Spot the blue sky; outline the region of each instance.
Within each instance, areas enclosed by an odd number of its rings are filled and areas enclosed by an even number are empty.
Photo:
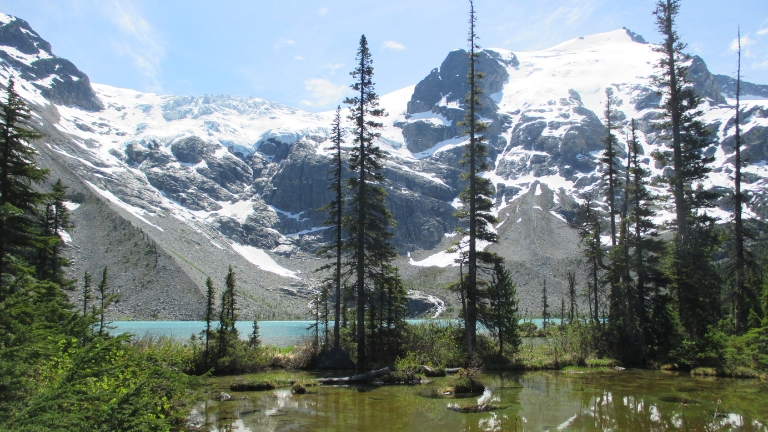
[[[372,51],[378,93],[383,94],[418,82],[442,61],[450,50],[465,47],[468,4],[465,0],[279,0],[0,0],[0,11],[23,18],[52,45],[54,53],[72,61],[96,83],[176,95],[225,94],[261,97],[312,111],[325,111],[338,105],[347,90],[360,34],[366,34]],[[519,51],[543,49],[572,38],[627,27],[654,43],[659,41],[652,16],[655,0],[476,0],[480,45]],[[735,75],[736,56],[731,46],[740,24],[743,38],[743,75],[747,81],[768,85],[768,8],[763,0],[683,0],[677,27],[690,52],[701,55],[714,73]]]

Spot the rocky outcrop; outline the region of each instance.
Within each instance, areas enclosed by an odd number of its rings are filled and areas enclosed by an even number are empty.
[[[468,53],[463,50],[451,51],[439,68],[433,69],[430,74],[417,84],[411,99],[408,103],[406,121],[395,125],[402,129],[408,149],[414,153],[424,152],[440,142],[462,135],[465,129],[457,125],[464,117],[464,99],[470,90],[467,81],[469,68],[467,60]],[[479,97],[483,106],[479,113],[482,118],[490,119],[491,124],[488,133],[492,146],[496,142],[508,119],[498,116],[494,95],[502,90],[509,77],[506,67],[516,67],[520,63],[512,53],[507,59],[497,52],[484,50],[479,52],[477,71],[484,74],[484,78],[478,82],[483,92]]]
[[[179,162],[190,164],[198,164],[207,156],[212,155],[219,146],[209,143],[197,137],[193,136],[179,140],[171,145],[171,152]]]
[[[389,189],[385,202],[397,224],[393,229],[394,237],[394,243],[401,253],[417,249],[430,249],[436,246],[443,238],[445,233],[453,231],[458,223],[453,214],[455,210],[449,203],[406,191]]]
[[[727,102],[721,92],[721,88],[714,75],[710,73],[704,61],[698,56],[694,56],[688,69],[688,78],[693,82],[696,93],[704,98],[712,101],[714,105],[726,104]]]
[[[413,318],[438,318],[445,310],[445,305],[444,301],[434,296],[426,294],[420,291],[409,291],[407,295],[408,301],[406,305],[408,317]]]
[[[40,37],[29,25],[25,20],[15,18],[0,26],[0,58],[13,68],[20,72],[20,78],[29,81],[40,90],[42,95],[51,102],[55,104],[77,107],[89,111],[100,111],[105,107],[96,95],[87,76],[68,60],[60,58],[52,54],[51,45]],[[3,49],[3,46],[11,47],[28,56],[33,56],[37,58],[30,62],[23,61],[13,53]],[[42,81],[49,81],[43,85]]]
[[[321,226],[326,214],[316,211],[332,200],[332,194],[328,187],[328,180],[329,159],[316,154],[314,150],[297,142],[288,157],[280,165],[278,170],[268,182],[264,189],[263,198],[266,203],[282,211],[280,217],[287,226],[293,223],[287,220],[302,221],[302,226],[293,225],[293,228],[285,233],[290,233],[303,229]]]
[[[445,103],[458,102],[462,103],[469,91],[467,80],[469,69],[467,60],[468,54],[464,49],[452,51],[448,55],[439,68],[433,69],[429,75],[415,86],[413,95],[407,106],[407,114],[414,114],[429,111],[445,98]],[[520,63],[514,55],[507,59],[503,59],[497,52],[484,50],[479,52],[479,56],[477,60],[477,72],[484,73],[484,77],[479,83],[485,95],[481,96],[484,107],[480,114],[488,118],[494,111],[495,104],[489,96],[500,91],[509,78],[505,66],[516,66]]]
[[[596,166],[596,159],[589,153],[602,150],[605,129],[597,115],[583,106],[580,95],[572,89],[568,98],[563,98],[545,108],[538,108],[525,111],[513,128],[510,142],[505,151],[518,147],[543,154],[526,155],[518,159],[504,159],[498,163],[497,173],[505,178],[513,179],[532,173],[537,177],[560,173],[567,178],[572,178],[576,172],[592,172]],[[558,120],[545,120],[554,116]]]
[[[740,85],[740,89],[742,97],[750,97],[748,96],[763,98],[768,98],[768,85],[753,84],[748,82],[742,81]],[[731,98],[735,98],[736,92],[736,79],[726,75],[721,75],[715,74],[713,77],[720,87],[723,94]]]

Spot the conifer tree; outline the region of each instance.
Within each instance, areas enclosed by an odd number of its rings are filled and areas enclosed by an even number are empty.
[[[89,302],[93,297],[91,283],[92,285],[92,277],[90,273],[86,270],[84,275],[82,292],[82,296],[83,316],[86,316],[88,313],[88,306]]]
[[[98,313],[100,318],[98,334],[102,337],[105,327],[105,311],[114,301],[118,297],[110,292],[110,288],[108,280],[108,267],[105,266],[102,274],[102,278],[97,287],[99,295],[100,309],[99,307]]]
[[[230,264],[225,281],[225,288],[222,293],[220,308],[219,326],[218,333],[218,358],[221,359],[229,356],[231,348],[238,338],[238,332],[235,326],[237,318],[236,311],[236,294],[235,290],[236,284],[236,278],[232,267]]]
[[[350,193],[348,201],[348,210],[344,217],[344,224],[348,232],[348,238],[345,248],[348,253],[348,266],[354,279],[356,299],[357,366],[360,371],[367,368],[365,318],[366,306],[369,302],[367,291],[374,286],[381,266],[390,262],[396,255],[395,249],[389,241],[393,235],[388,228],[395,223],[384,203],[386,192],[381,183],[385,180],[383,170],[384,153],[373,141],[381,135],[376,131],[383,125],[375,120],[385,115],[384,109],[379,108],[378,97],[374,90],[372,61],[367,41],[364,35],[360,38],[360,44],[356,58],[357,66],[351,73],[356,82],[351,87],[355,92],[355,96],[346,99],[345,103],[350,105],[349,119],[354,125],[354,146],[350,152],[349,166],[354,175],[347,180]]]
[[[482,294],[484,301],[480,303],[478,313],[479,320],[491,333],[496,335],[499,346],[499,356],[503,355],[505,343],[514,351],[518,348],[521,341],[518,330],[518,302],[516,298],[516,285],[512,279],[510,271],[504,266],[502,257],[496,256],[493,263],[492,279]]]
[[[662,282],[659,268],[659,259],[663,249],[663,243],[659,238],[657,228],[652,219],[659,198],[649,188],[651,181],[651,172],[640,164],[642,148],[637,138],[634,118],[631,122],[630,139],[628,145],[630,156],[630,178],[628,188],[628,200],[631,205],[628,211],[628,222],[632,235],[629,240],[629,245],[633,252],[633,259],[630,266],[635,276],[635,312],[641,328],[646,328],[650,306],[651,297],[650,284],[654,283],[658,284]]]
[[[252,331],[249,336],[249,346],[252,348],[257,348],[261,345],[260,334],[260,330],[257,318],[255,314],[252,323]]]
[[[734,262],[735,290],[735,328],[737,333],[743,333],[746,329],[747,325],[748,310],[746,298],[745,273],[744,229],[742,216],[744,197],[741,190],[741,170],[742,166],[741,149],[740,111],[741,63],[741,41],[739,28],[737,40],[738,46],[738,54],[736,89],[735,127],[734,188],[734,224],[733,228],[734,246],[733,256]]]
[[[584,256],[587,260],[588,269],[591,280],[588,284],[589,289],[587,295],[593,322],[599,331],[601,325],[599,317],[600,306],[599,297],[601,282],[601,272],[605,266],[603,262],[605,255],[605,251],[602,245],[600,235],[602,231],[599,217],[593,207],[594,198],[591,194],[587,194],[583,197],[586,202],[578,207],[576,216],[573,226],[578,230],[582,243],[582,249]]]
[[[684,56],[681,52],[686,46],[680,39],[675,28],[675,18],[679,12],[680,4],[679,0],[658,0],[654,13],[658,30],[665,37],[662,44],[653,49],[662,54],[658,67],[662,72],[661,77],[657,78],[657,83],[665,92],[667,97],[664,105],[665,115],[665,122],[662,126],[667,130],[667,139],[671,140],[672,154],[672,165],[674,173],[669,179],[670,186],[675,204],[677,234],[683,246],[687,241],[687,211],[684,193],[685,181],[682,175],[683,165],[681,130],[682,117],[685,109],[683,102],[685,98],[683,94],[687,69],[683,66]]]
[[[549,312],[548,313],[549,306],[547,293],[546,286],[546,280],[543,280],[542,293],[542,308],[543,328],[545,331],[548,324]]]
[[[207,364],[210,354],[210,341],[212,333],[211,330],[211,324],[214,318],[214,302],[215,290],[213,282],[211,278],[207,276],[206,283],[206,306],[204,318],[206,325],[204,337],[205,339],[205,358]]]
[[[4,102],[0,100],[0,300],[4,294],[5,286],[2,275],[8,271],[7,260],[8,254],[20,254],[33,247],[38,237],[36,224],[29,222],[35,218],[44,195],[32,187],[44,181],[49,171],[37,167],[34,162],[35,149],[27,144],[43,136],[29,129],[30,113],[25,103],[15,91],[13,79],[9,79]]]
[[[52,187],[52,191],[45,196],[46,208],[43,217],[43,228],[41,237],[37,242],[40,256],[38,273],[41,278],[49,279],[66,286],[70,284],[63,277],[63,268],[69,266],[69,260],[61,255],[61,249],[64,242],[63,237],[66,230],[72,228],[69,211],[65,205],[67,188],[59,179]]]
[[[567,273],[568,294],[569,298],[569,324],[573,323],[574,318],[578,318],[575,316],[576,298],[576,273],[570,269]]]
[[[330,141],[332,145],[328,150],[332,151],[332,164],[328,172],[331,176],[331,183],[328,188],[333,192],[334,198],[320,210],[329,213],[324,225],[330,227],[334,238],[334,242],[321,248],[317,253],[322,257],[333,260],[333,262],[323,266],[319,270],[333,269],[329,280],[324,281],[323,287],[325,291],[324,296],[326,303],[332,296],[334,308],[333,348],[340,348],[340,329],[342,298],[342,286],[343,230],[343,211],[345,204],[343,177],[344,171],[342,154],[343,132],[341,125],[341,110],[338,106],[331,127]],[[328,292],[329,288],[333,288],[333,296]]]
[[[679,319],[685,330],[688,338],[695,342],[702,338],[719,317],[719,278],[710,260],[720,244],[720,237],[716,231],[713,218],[706,214],[705,209],[713,206],[717,195],[703,188],[702,182],[711,170],[710,165],[714,158],[705,156],[702,150],[711,144],[710,133],[701,120],[703,113],[699,108],[701,97],[696,94],[688,78],[688,70],[684,63],[688,59],[681,51],[686,47],[680,40],[675,28],[675,19],[680,7],[679,0],[659,0],[655,11],[658,29],[666,39],[656,50],[663,55],[658,68],[663,72],[657,82],[665,95],[663,120],[655,126],[662,131],[661,138],[671,143],[671,150],[655,153],[654,157],[663,163],[672,163],[673,172],[665,180],[674,199],[676,217],[675,236],[670,246],[665,266],[671,289],[676,295]]]
[[[613,94],[613,90],[610,87],[605,89],[606,99],[606,108],[604,112],[605,125],[607,130],[606,138],[604,139],[605,147],[600,160],[603,170],[602,176],[604,184],[606,185],[606,198],[609,208],[609,212],[612,246],[616,246],[617,237],[616,218],[618,212],[616,206],[616,195],[620,186],[619,171],[617,167],[618,152],[617,151],[618,143],[615,131],[620,129],[619,118],[619,114],[615,107],[618,102],[616,98]]]
[[[494,193],[490,180],[482,176],[481,173],[488,170],[486,140],[487,123],[481,122],[479,112],[482,107],[480,96],[482,92],[479,83],[484,74],[478,71],[479,50],[474,2],[470,0],[469,32],[468,36],[469,48],[468,54],[469,68],[468,78],[469,92],[465,100],[465,118],[461,125],[465,127],[469,137],[461,163],[468,168],[462,175],[469,185],[459,196],[462,206],[454,215],[465,221],[468,227],[467,233],[469,238],[467,259],[466,292],[466,327],[469,358],[473,358],[476,343],[478,296],[478,267],[479,255],[476,244],[480,241],[496,242],[497,237],[491,226],[497,220],[491,212],[493,205],[491,198]]]

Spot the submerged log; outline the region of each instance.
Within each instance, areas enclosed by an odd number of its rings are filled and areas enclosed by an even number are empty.
[[[342,384],[357,383],[366,382],[385,375],[390,373],[389,367],[385,367],[385,368],[357,375],[347,377],[329,378],[321,378],[317,380],[320,384]]]

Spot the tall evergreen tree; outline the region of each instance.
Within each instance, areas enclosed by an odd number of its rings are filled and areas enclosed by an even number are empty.
[[[7,260],[8,254],[25,253],[26,249],[33,247],[38,238],[37,225],[29,222],[35,218],[44,195],[34,189],[33,185],[44,182],[49,170],[38,168],[34,162],[35,150],[28,143],[43,137],[29,128],[30,113],[25,103],[16,92],[13,79],[9,79],[4,100],[0,102],[0,300],[5,293],[5,283],[2,275],[8,271]]]
[[[634,276],[632,287],[632,313],[640,330],[641,343],[645,348],[645,353],[636,356],[636,361],[641,362],[647,357],[653,357],[659,355],[662,346],[669,346],[668,342],[675,333],[668,307],[671,301],[665,289],[666,280],[661,271],[660,262],[664,249],[664,244],[659,235],[658,229],[653,221],[660,198],[649,189],[652,173],[641,164],[642,147],[637,137],[635,119],[630,122],[630,136],[628,142],[628,150],[630,161],[628,172],[627,199],[628,203],[627,220],[629,232],[628,245],[631,254],[629,268]]]
[[[546,330],[548,323],[549,315],[549,307],[547,291],[546,286],[546,280],[543,280],[542,293],[542,299],[541,301],[542,307],[543,329]]]
[[[354,146],[350,152],[349,166],[354,175],[347,180],[351,195],[348,201],[348,211],[344,217],[344,224],[348,231],[348,239],[345,248],[348,252],[350,273],[354,276],[357,305],[357,366],[360,371],[367,367],[366,350],[365,311],[368,300],[367,291],[374,286],[382,265],[390,262],[396,255],[394,247],[389,241],[393,235],[388,228],[395,223],[385,205],[386,192],[382,184],[385,179],[383,173],[384,152],[373,142],[380,135],[377,131],[383,125],[375,120],[385,115],[384,109],[379,108],[378,97],[374,90],[372,60],[365,35],[361,37],[356,59],[357,65],[351,74],[355,81],[351,87],[355,92],[355,96],[346,99],[345,103],[350,105],[349,119],[354,125]]]
[[[486,140],[487,124],[481,121],[479,112],[482,107],[480,96],[482,92],[479,83],[484,74],[478,71],[479,50],[474,2],[470,0],[469,32],[468,36],[469,48],[468,54],[469,68],[468,78],[469,92],[465,100],[465,118],[461,125],[465,127],[469,136],[461,163],[468,168],[461,176],[468,182],[467,188],[458,195],[463,206],[454,215],[467,222],[469,239],[467,260],[466,291],[466,327],[469,359],[472,359],[476,345],[478,294],[478,267],[479,255],[476,244],[480,241],[496,242],[497,236],[491,225],[497,221],[491,211],[493,207],[492,197],[494,193],[490,180],[482,176],[481,173],[488,170]]]
[[[583,197],[586,202],[578,207],[575,219],[573,225],[578,231],[582,242],[582,249],[584,256],[587,260],[589,275],[591,280],[588,284],[589,289],[587,295],[593,322],[599,330],[601,325],[599,317],[600,307],[600,288],[602,284],[601,272],[605,266],[604,261],[605,253],[600,236],[602,231],[599,217],[594,208],[593,209],[594,198],[591,194],[587,194]]]
[[[738,53],[736,92],[735,125],[734,138],[735,142],[734,175],[734,225],[733,229],[734,245],[733,257],[734,263],[735,291],[735,328],[737,333],[743,333],[747,327],[748,310],[746,298],[745,273],[744,228],[742,217],[744,197],[741,190],[742,169],[741,146],[740,111],[741,63],[741,41],[739,28],[737,41],[738,45]]]
[[[105,266],[102,274],[102,278],[97,287],[100,305],[98,312],[99,316],[99,328],[98,333],[101,337],[105,329],[105,313],[107,308],[113,303],[117,296],[111,293],[108,278],[108,267]]]
[[[238,332],[235,326],[237,318],[236,309],[236,281],[235,272],[230,264],[225,281],[225,286],[221,298],[218,334],[218,358],[222,359],[229,356],[232,347],[238,338]]]
[[[567,275],[568,292],[569,300],[569,324],[572,324],[574,319],[579,319],[576,315],[575,309],[576,305],[576,274],[573,270],[568,270]]]
[[[212,333],[211,330],[211,324],[214,319],[214,302],[215,290],[213,282],[211,278],[207,276],[206,283],[206,306],[204,318],[206,325],[204,333],[205,345],[205,358],[207,363],[210,357],[210,341]]]
[[[672,149],[672,166],[675,173],[668,179],[675,204],[677,234],[680,238],[680,242],[683,246],[687,243],[688,211],[685,198],[685,179],[682,174],[683,168],[683,152],[681,134],[682,117],[685,110],[684,101],[684,86],[687,73],[687,69],[684,65],[685,55],[681,52],[686,46],[680,39],[675,28],[675,18],[679,12],[680,4],[679,0],[659,0],[654,11],[658,31],[663,35],[664,41],[653,49],[663,55],[658,66],[662,73],[657,79],[657,83],[667,96],[664,104],[665,122],[661,125],[667,132],[665,138],[670,141]]]
[[[519,347],[521,341],[518,330],[518,302],[516,298],[516,285],[512,279],[510,271],[503,264],[503,258],[496,256],[493,265],[492,279],[482,294],[484,301],[478,305],[478,316],[480,321],[491,333],[496,335],[499,346],[499,356],[503,355],[505,343],[514,351]]]
[[[609,87],[605,89],[606,99],[606,107],[604,113],[604,118],[607,134],[604,140],[605,147],[600,160],[603,169],[602,176],[605,187],[606,200],[609,207],[609,212],[612,246],[616,246],[617,242],[617,238],[616,217],[618,213],[616,202],[616,195],[620,186],[619,168],[617,167],[618,155],[617,149],[618,145],[617,135],[613,132],[620,130],[619,113],[615,107],[618,102],[616,98],[613,94],[613,90]]]
[[[343,132],[341,125],[341,110],[338,106],[331,127],[330,141],[332,145],[328,150],[332,151],[332,164],[328,172],[331,176],[331,183],[329,187],[335,197],[320,211],[326,211],[329,215],[323,225],[331,227],[334,238],[334,242],[321,248],[317,253],[323,257],[334,261],[321,267],[320,270],[333,269],[330,279],[325,281],[324,286],[325,292],[324,296],[327,301],[330,296],[334,299],[334,310],[333,348],[340,348],[340,329],[342,298],[342,286],[343,230],[343,211],[345,204],[343,177],[344,171],[342,154]],[[328,292],[329,282],[333,291],[333,297]]]
[[[61,255],[61,250],[67,229],[72,228],[69,211],[65,204],[67,187],[59,180],[53,184],[51,192],[45,197],[46,209],[43,216],[43,228],[41,237],[38,244],[40,259],[38,273],[42,278],[49,279],[64,285],[70,285],[63,276],[63,268],[69,266],[69,260]]]
[[[689,338],[694,341],[700,340],[719,317],[719,281],[712,263],[712,257],[720,242],[719,236],[715,230],[714,219],[706,214],[705,209],[713,206],[717,195],[703,188],[701,183],[711,170],[710,165],[714,158],[705,156],[702,151],[711,144],[710,133],[701,120],[703,114],[699,107],[702,98],[696,94],[688,78],[688,70],[684,62],[688,59],[681,51],[686,47],[680,40],[675,29],[675,18],[679,11],[679,0],[659,0],[655,12],[658,28],[666,40],[656,49],[663,55],[658,67],[662,73],[657,82],[665,94],[664,119],[656,125],[662,132],[660,137],[671,144],[671,150],[654,154],[657,160],[667,164],[671,161],[673,170],[666,180],[674,201],[676,216],[675,237],[670,246],[665,266],[671,289],[676,293],[679,318]]]

